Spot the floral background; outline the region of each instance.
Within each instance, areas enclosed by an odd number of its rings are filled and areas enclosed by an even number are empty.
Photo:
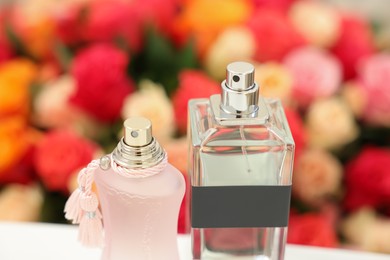
[[[256,66],[256,81],[260,84],[262,96],[280,98],[283,102],[296,144],[296,152],[288,242],[329,247],[343,247],[390,253],[390,55],[386,53],[390,48],[390,34],[387,25],[321,1],[283,0],[131,0],[74,0],[70,1],[26,0],[19,4],[1,4],[0,14],[0,220],[35,221],[65,223],[63,209],[67,196],[76,186],[76,173],[91,160],[112,151],[121,135],[122,121],[131,116],[144,116],[152,120],[156,137],[169,154],[169,161],[186,175],[186,150],[187,100],[220,93],[220,81],[224,78],[226,64],[240,59],[251,62]],[[180,213],[179,232],[186,232],[186,200]]]

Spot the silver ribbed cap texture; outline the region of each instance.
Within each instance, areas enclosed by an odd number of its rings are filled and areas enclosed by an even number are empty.
[[[165,152],[152,135],[152,124],[150,120],[140,117],[128,118],[124,123],[124,136],[113,151],[113,159],[120,166],[128,168],[149,168],[161,162],[165,155]]]

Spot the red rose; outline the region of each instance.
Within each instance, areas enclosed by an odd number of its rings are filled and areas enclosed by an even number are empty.
[[[289,125],[295,144],[295,152],[294,161],[297,161],[297,159],[302,152],[305,147],[306,143],[306,134],[302,119],[301,118],[299,114],[294,110],[287,108],[285,108],[285,112]]]
[[[72,74],[76,81],[76,90],[74,94],[70,99],[71,102],[102,121],[110,122],[119,118],[124,98],[134,90],[133,83],[127,78],[125,73],[128,60],[126,54],[113,46],[104,44],[97,44],[90,47],[77,54],[74,60],[72,68]]]
[[[349,162],[346,166],[345,179],[346,187],[345,208],[348,210],[354,210],[366,206],[371,206],[375,207],[388,206],[390,202],[390,150],[376,147],[365,147],[356,158]]]
[[[0,185],[15,183],[22,184],[29,184],[36,180],[36,177],[34,173],[33,159],[34,151],[34,150],[31,146],[27,151],[26,153],[20,161],[12,167],[0,175]]]
[[[72,6],[65,9],[59,14],[54,14],[53,18],[55,21],[55,29],[58,36],[61,41],[66,44],[76,44],[84,39],[85,21],[83,18],[83,10],[84,6]]]
[[[292,214],[291,213],[289,222],[288,231],[287,243],[315,246],[328,247],[337,247],[338,241],[334,226],[332,225],[330,220],[324,215],[316,213],[307,213],[302,215]]]
[[[255,59],[261,62],[272,60],[281,60],[289,51],[298,46],[303,45],[304,41],[302,37],[297,33],[286,17],[282,12],[270,9],[258,9],[251,17],[248,23],[249,28],[251,29],[255,37],[256,47]]]
[[[339,58],[343,66],[344,78],[347,79],[353,78],[356,74],[356,69],[360,61],[364,58],[369,56],[374,53],[374,48],[373,37],[370,30],[369,24],[364,20],[357,17],[351,16],[343,16],[341,22],[341,31],[339,39],[337,40],[333,49],[334,54]]]
[[[136,10],[141,18],[143,25],[149,26],[151,25],[155,26],[158,30],[168,36],[172,34],[172,28],[176,14],[179,9],[179,0],[137,0],[134,4]]]
[[[253,0],[254,4],[259,7],[262,8],[269,8],[278,10],[283,11],[287,11],[295,0]]]
[[[5,12],[0,12],[0,64],[3,62],[8,60],[13,57],[14,53],[10,44],[7,40],[6,35],[5,28],[5,24],[7,16]]]
[[[66,192],[69,179],[72,174],[73,173],[80,168],[86,166],[93,158],[93,154],[97,148],[95,144],[79,136],[72,132],[61,130],[58,130],[47,133],[37,147],[34,162],[35,167],[38,175],[42,180],[47,189],[53,191],[59,191]]]
[[[206,75],[203,72],[194,70],[185,70],[180,73],[179,78],[179,86],[173,97],[173,104],[175,112],[175,117],[178,129],[183,133],[187,132],[186,131],[187,126],[187,122],[188,100],[196,98],[209,98],[211,95],[220,93],[221,92],[219,84],[212,80]]]
[[[99,0],[97,1],[92,1],[87,14],[86,23],[84,34],[86,39],[93,42],[98,41],[104,42],[113,41],[120,39],[128,43],[132,51],[137,51],[140,49],[142,42],[142,29],[141,18],[137,5],[118,0],[111,1]]]

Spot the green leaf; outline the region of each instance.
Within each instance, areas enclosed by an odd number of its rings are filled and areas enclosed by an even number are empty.
[[[73,56],[71,50],[65,45],[62,42],[58,41],[55,44],[54,48],[55,54],[61,66],[64,71],[69,71],[72,59],[73,59]]]
[[[6,24],[5,22],[4,28],[5,34],[8,40],[11,44],[19,56],[24,56],[30,59],[35,62],[39,61],[37,60],[39,59],[30,53],[28,51],[23,42],[15,32],[10,24],[7,22]]]
[[[145,43],[142,52],[132,58],[131,64],[129,66],[129,72],[136,81],[146,78],[163,85],[167,94],[170,95],[175,91],[178,85],[178,73],[185,68],[194,68],[198,66],[192,41],[181,49],[177,49],[165,36],[160,34],[156,30],[149,28],[145,33]]]

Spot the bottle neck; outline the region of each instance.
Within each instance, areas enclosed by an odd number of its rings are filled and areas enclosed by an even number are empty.
[[[259,88],[257,84],[253,82],[253,85],[246,89],[240,90],[230,88],[226,83],[226,80],[224,80],[221,85],[222,89],[221,101],[220,108],[223,112],[229,115],[235,115],[239,117],[253,117],[257,112],[259,108],[258,104],[259,100]]]
[[[138,146],[140,147],[132,146],[128,146],[125,142],[123,137],[114,150],[112,155],[115,162],[119,165],[126,168],[149,168],[154,166],[158,164],[162,161],[165,156],[165,152],[156,140],[152,137],[152,141],[148,144],[144,146]]]

